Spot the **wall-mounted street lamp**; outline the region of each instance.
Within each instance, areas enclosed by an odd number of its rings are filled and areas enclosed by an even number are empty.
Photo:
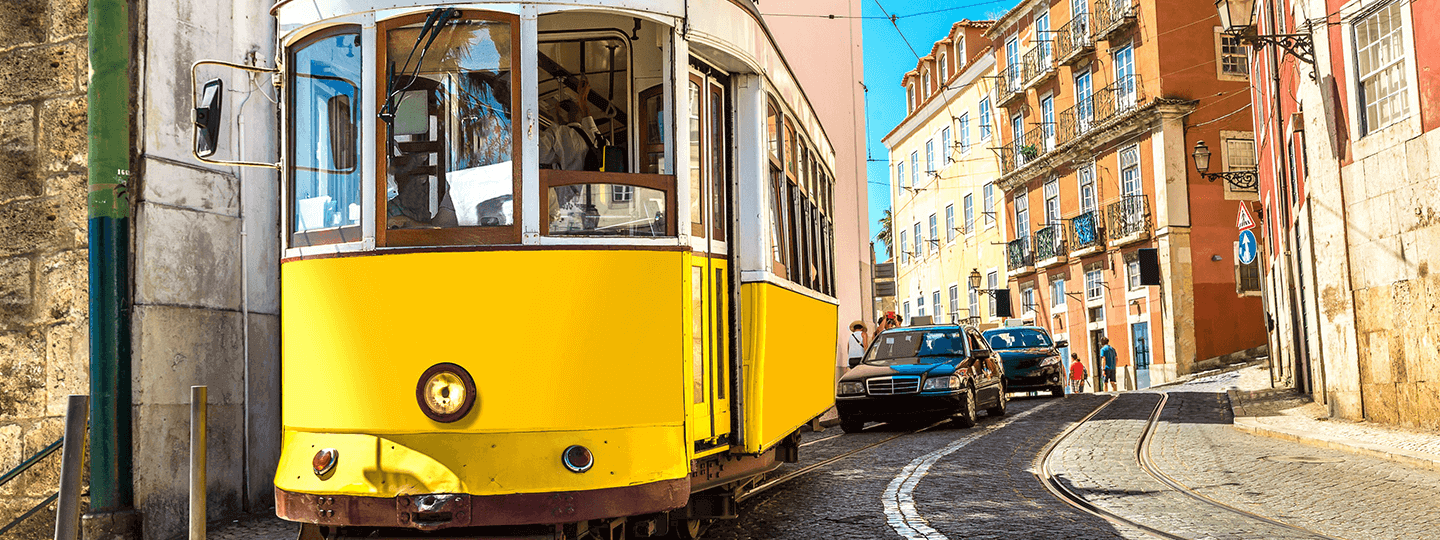
[[[1312,38],[1309,34],[1270,34],[1262,35],[1257,33],[1254,24],[1255,0],[1217,0],[1215,4],[1220,18],[1223,32],[1236,36],[1243,43],[1247,43],[1258,49],[1266,45],[1278,46],[1286,53],[1305,63],[1315,66]]]
[[[1197,141],[1192,154],[1196,169],[1205,178],[1211,181],[1218,179],[1223,179],[1231,185],[1232,190],[1241,191],[1255,191],[1258,181],[1257,171],[1253,170],[1229,171],[1213,173],[1208,172],[1212,152],[1203,141]]]

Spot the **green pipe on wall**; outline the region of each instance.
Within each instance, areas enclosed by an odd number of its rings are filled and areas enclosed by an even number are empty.
[[[88,106],[88,209],[90,388],[92,399],[89,443],[90,513],[126,510],[133,506],[129,276],[129,184],[132,150],[132,96],[130,74],[132,51],[128,0],[90,0],[88,16],[89,67]]]

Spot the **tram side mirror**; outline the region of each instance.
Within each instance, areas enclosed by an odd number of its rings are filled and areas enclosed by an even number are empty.
[[[357,158],[356,153],[357,143],[352,101],[349,95],[340,94],[332,97],[327,100],[330,154],[334,169],[347,174],[355,170]]]
[[[194,123],[196,127],[195,154],[200,157],[208,157],[215,154],[219,141],[223,102],[223,81],[217,78],[206,82],[203,88],[199,105],[194,110]]]

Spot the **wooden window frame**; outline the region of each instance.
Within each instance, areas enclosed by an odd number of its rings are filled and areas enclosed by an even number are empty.
[[[293,116],[297,109],[295,104],[297,71],[291,70],[286,76],[290,91],[285,92],[285,103],[287,108],[286,129],[291,130],[284,147],[286,159],[284,168],[286,191],[283,203],[286,248],[293,248],[357,242],[362,241],[365,210],[362,205],[360,221],[354,225],[300,232],[295,229],[296,198],[296,138],[293,134],[293,127],[297,119]],[[352,34],[358,38],[362,35],[361,25],[347,24],[324,29],[308,35],[286,48],[284,57],[290,66],[296,66],[295,56],[296,52],[322,40]],[[356,169],[361,173],[357,187],[364,185],[363,159],[356,155]],[[353,119],[357,131],[356,152],[360,152],[363,145],[358,129],[363,118]],[[362,60],[358,61],[362,73],[366,66]],[[357,202],[363,202],[363,188],[362,195],[357,198]],[[362,96],[357,95],[356,99],[363,102]],[[362,83],[357,86],[357,91],[361,89]]]
[[[512,224],[504,227],[460,227],[429,229],[387,229],[388,206],[386,196],[386,177],[389,171],[389,157],[386,148],[388,137],[388,126],[379,116],[375,116],[376,187],[374,219],[376,223],[375,239],[377,247],[420,247],[458,245],[520,244],[522,232],[524,199],[522,180],[523,160],[524,122],[519,118],[522,112],[521,91],[528,82],[527,68],[520,65],[521,39],[520,16],[513,14],[473,9],[459,11],[459,20],[500,22],[510,25],[511,58],[510,63],[512,162]],[[391,31],[424,22],[431,14],[427,12],[406,15],[377,22],[376,67],[379,73],[385,73],[388,59],[389,35]],[[385,77],[376,76],[375,97],[387,96]]]
[[[540,223],[540,232],[542,236],[550,236],[547,212],[551,188],[574,185],[605,184],[654,189],[666,194],[666,237],[676,237],[678,225],[673,217],[677,212],[676,175],[666,175],[588,171],[571,171],[555,169],[539,169],[539,205],[542,216]],[[584,237],[584,233],[567,237],[577,236]],[[601,236],[608,239],[612,236]]]

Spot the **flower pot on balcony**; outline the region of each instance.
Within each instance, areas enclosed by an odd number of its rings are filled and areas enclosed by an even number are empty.
[[[1028,160],[1033,159],[1038,156],[1038,150],[1037,146],[1033,145],[1026,145],[1019,148],[1019,152],[1024,158]]]

